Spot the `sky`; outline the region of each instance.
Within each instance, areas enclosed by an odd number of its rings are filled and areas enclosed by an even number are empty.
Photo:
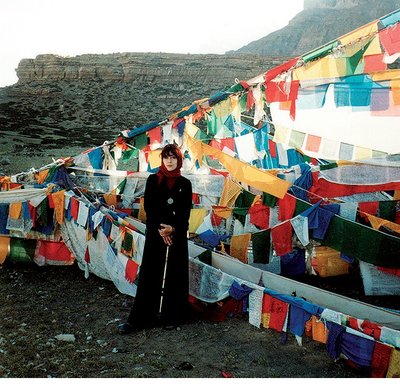
[[[0,0],[0,87],[13,84],[18,80],[15,71],[20,60],[24,58],[34,58],[39,54],[55,54],[69,57],[87,53],[149,52],[184,53],[196,54],[201,53],[222,54],[230,50],[235,50],[276,30],[283,28],[298,13],[303,9],[303,0],[124,0]]]

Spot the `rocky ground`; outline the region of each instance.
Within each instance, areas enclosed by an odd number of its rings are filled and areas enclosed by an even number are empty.
[[[179,331],[167,331],[160,328],[120,337],[116,331],[116,325],[127,317],[133,299],[118,292],[113,283],[92,275],[86,280],[83,272],[76,266],[65,267],[6,264],[0,267],[0,295],[2,302],[0,309],[0,377],[7,378],[83,378],[217,378],[228,376],[239,378],[347,378],[366,377],[366,373],[352,369],[342,361],[334,362],[327,353],[326,346],[305,338],[301,347],[290,335],[287,344],[281,345],[281,335],[276,331],[251,326],[244,316],[238,315],[223,322],[213,322],[205,319],[197,312],[193,312],[192,320]]]

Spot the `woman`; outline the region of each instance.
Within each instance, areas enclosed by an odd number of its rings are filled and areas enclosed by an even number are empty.
[[[168,144],[162,149],[161,156],[162,162],[158,172],[149,176],[146,183],[144,198],[144,207],[146,214],[146,237],[142,262],[139,273],[139,280],[137,292],[128,320],[117,327],[120,334],[125,334],[156,326],[160,322],[167,329],[173,329],[185,322],[188,312],[189,279],[188,264],[188,250],[187,233],[192,202],[192,189],[191,182],[180,174],[183,159],[182,154],[178,147],[173,144]],[[167,252],[168,256],[164,289],[162,294],[164,271]],[[160,301],[162,305],[160,314]]]

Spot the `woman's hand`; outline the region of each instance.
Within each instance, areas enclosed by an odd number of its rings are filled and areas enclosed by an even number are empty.
[[[159,233],[163,240],[166,245],[172,245],[172,234],[174,233],[175,229],[170,225],[161,223],[160,226]]]

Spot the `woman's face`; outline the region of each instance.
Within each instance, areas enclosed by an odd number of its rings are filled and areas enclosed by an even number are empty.
[[[171,153],[168,153],[167,156],[162,159],[164,165],[168,171],[173,171],[177,168],[178,162],[178,160],[176,156]]]

